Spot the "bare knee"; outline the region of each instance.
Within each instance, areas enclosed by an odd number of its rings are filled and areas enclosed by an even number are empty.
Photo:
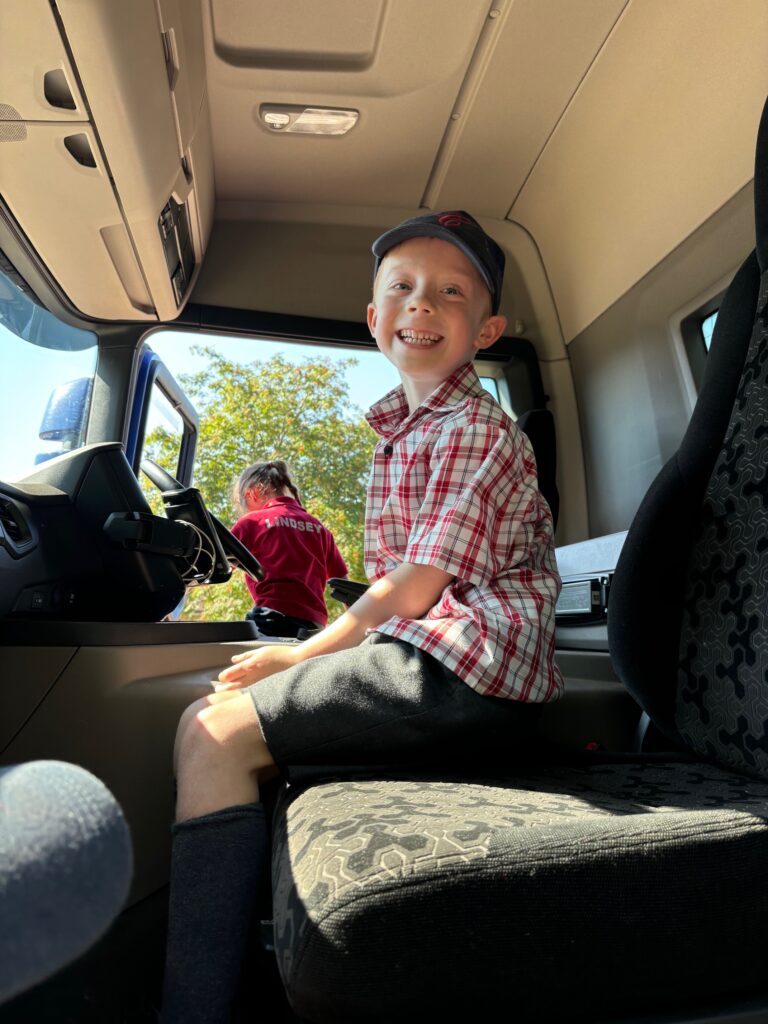
[[[195,770],[205,770],[208,763],[218,760],[221,746],[216,737],[211,731],[207,719],[211,709],[205,698],[189,706],[182,715],[178,726],[174,753],[175,761],[175,768],[177,776],[191,765],[195,765]]]
[[[188,729],[199,713],[209,706],[208,698],[204,697],[196,700],[185,708],[180,718],[177,726],[174,744],[173,760],[175,773],[178,771],[179,759],[184,736]]]
[[[196,700],[185,708],[180,718],[177,729],[177,736],[182,736],[189,722],[193,719],[204,709],[210,705],[207,696]]]
[[[258,779],[260,771],[273,763],[261,733],[253,704],[248,696],[240,699],[223,702],[201,702],[189,709],[188,719],[179,733],[177,745],[177,775],[178,791],[177,818],[181,820],[202,815],[224,807],[259,800]]]
[[[254,707],[249,697],[233,694],[233,699],[224,701],[206,698],[196,702],[186,711],[180,723],[177,741],[179,765],[193,763],[198,766],[213,763],[220,769],[228,764],[248,772],[255,772],[273,763],[261,733]]]

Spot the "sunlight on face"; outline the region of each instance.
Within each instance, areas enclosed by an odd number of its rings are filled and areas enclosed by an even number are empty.
[[[486,285],[470,260],[452,243],[432,237],[417,237],[394,247],[383,259],[374,286],[374,301],[368,306],[368,325],[379,349],[399,372],[411,405],[421,401],[461,366],[472,361],[478,349],[490,347],[507,325],[504,316],[489,316],[490,296]]]

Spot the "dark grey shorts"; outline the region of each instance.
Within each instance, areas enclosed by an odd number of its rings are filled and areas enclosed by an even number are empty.
[[[312,659],[250,686],[246,691],[251,695],[267,745],[277,765],[368,765],[461,764],[512,758],[533,736],[541,706],[480,695],[430,655],[408,643],[380,634],[372,634],[356,648]]]

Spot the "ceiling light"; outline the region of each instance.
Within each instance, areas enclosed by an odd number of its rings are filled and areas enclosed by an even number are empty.
[[[286,113],[270,111],[263,115],[264,122],[272,129],[277,130],[283,129],[290,124],[290,115]]]
[[[357,110],[297,106],[277,104],[263,104],[259,109],[260,118],[266,127],[275,132],[322,135],[344,135],[358,122],[359,114]]]

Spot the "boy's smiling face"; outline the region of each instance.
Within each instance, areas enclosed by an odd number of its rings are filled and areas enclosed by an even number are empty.
[[[506,325],[506,317],[490,314],[490,293],[478,271],[458,247],[442,239],[430,237],[416,237],[398,245],[384,256],[376,278],[373,301],[368,307],[368,325],[379,349],[399,371],[411,411],[459,367],[471,361],[478,350],[489,347],[502,333]]]

